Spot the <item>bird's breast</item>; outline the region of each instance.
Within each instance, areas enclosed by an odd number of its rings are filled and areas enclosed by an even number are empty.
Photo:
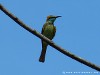
[[[54,25],[47,25],[44,30],[43,35],[45,35],[47,38],[52,39],[54,36],[53,37],[54,33]]]
[[[54,26],[52,25],[48,25],[47,27],[46,25],[45,31],[49,32],[47,33],[52,33],[54,28]]]

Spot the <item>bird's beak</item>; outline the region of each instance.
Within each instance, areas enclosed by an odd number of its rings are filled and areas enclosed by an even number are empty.
[[[63,16],[56,16],[56,18],[61,17]]]

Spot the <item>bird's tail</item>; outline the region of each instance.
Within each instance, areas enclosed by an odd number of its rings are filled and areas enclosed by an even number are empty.
[[[40,62],[44,62],[45,60],[45,58],[47,46],[44,46],[42,49],[41,54],[39,60]]]

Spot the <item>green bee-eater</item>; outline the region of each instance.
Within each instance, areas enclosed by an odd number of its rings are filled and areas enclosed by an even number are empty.
[[[47,15],[47,19],[46,22],[43,26],[41,34],[42,34],[51,40],[52,40],[55,35],[56,31],[56,27],[54,26],[54,22],[56,19],[57,18],[62,16],[57,16],[49,15],[48,17]],[[40,62],[44,62],[45,61],[45,57],[46,51],[48,44],[42,40],[41,39],[42,43],[42,49],[41,54],[39,60]]]

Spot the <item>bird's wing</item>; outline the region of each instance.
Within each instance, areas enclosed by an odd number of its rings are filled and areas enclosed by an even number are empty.
[[[44,24],[42,28],[41,34],[43,34],[44,30],[45,30],[46,24]],[[43,40],[41,40],[42,44],[42,49],[43,47]]]
[[[43,34],[46,24],[44,24],[42,29],[41,34]]]
[[[56,31],[56,27],[54,25],[53,37],[55,36]]]

